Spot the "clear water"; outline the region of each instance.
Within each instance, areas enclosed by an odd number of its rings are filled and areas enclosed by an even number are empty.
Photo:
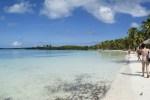
[[[108,52],[92,51],[63,51],[51,50],[53,51],[44,50],[0,50],[0,100],[7,100],[5,99],[12,100],[51,100],[53,94],[54,95],[64,95],[66,94],[61,92],[59,93],[52,94],[48,91],[47,87],[54,87],[58,84],[60,84],[66,82],[70,82],[74,81],[77,77],[86,77],[86,80],[93,82],[98,81],[112,81],[117,72],[122,66],[122,63],[120,63],[124,58],[125,53],[119,52],[114,52],[106,51]]]

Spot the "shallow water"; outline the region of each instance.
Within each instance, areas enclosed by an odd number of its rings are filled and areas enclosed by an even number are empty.
[[[71,88],[74,87],[78,87],[77,82],[82,81],[82,84],[88,82],[86,83],[96,84],[96,82],[105,81],[112,81],[120,67],[122,67],[122,63],[117,63],[123,60],[124,58],[125,53],[117,51],[118,52],[113,52],[109,51],[105,52],[95,51],[83,51],[67,50],[64,51],[62,50],[59,51],[55,50],[50,51],[46,50],[0,50],[0,100],[53,100],[52,97],[64,96],[70,94],[69,90],[72,92]],[[69,88],[66,89],[66,87],[71,87],[68,89]],[[64,90],[68,90],[66,91],[62,91]]]

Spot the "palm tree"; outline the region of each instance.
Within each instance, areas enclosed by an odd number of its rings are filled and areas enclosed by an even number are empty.
[[[143,32],[139,31],[137,34],[138,37],[137,37],[136,41],[138,45],[142,43],[144,41],[144,37]]]
[[[150,38],[150,15],[147,20],[143,22],[142,27],[142,31],[144,34],[143,33],[144,37],[144,41],[145,40],[147,39]]]
[[[138,38],[138,29],[134,27],[132,29],[131,27],[128,31],[128,38],[130,45],[131,48],[135,48],[137,44],[136,42]]]

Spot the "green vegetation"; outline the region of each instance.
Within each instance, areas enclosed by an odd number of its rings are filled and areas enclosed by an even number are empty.
[[[40,46],[28,48],[24,48],[27,49],[33,49],[46,50],[87,50],[91,47],[85,46],[74,46],[72,45],[60,46],[55,47],[57,46],[45,45],[44,46]]]
[[[150,38],[150,15],[144,22],[143,21],[141,26],[137,28],[136,27],[132,27],[128,30],[127,34],[128,32],[128,35],[126,37],[118,39],[112,40],[107,40],[95,45],[94,47],[93,45],[93,48],[100,49],[115,49],[113,50],[118,49],[123,49],[125,50],[129,48],[133,49],[140,45],[143,41],[149,38]]]

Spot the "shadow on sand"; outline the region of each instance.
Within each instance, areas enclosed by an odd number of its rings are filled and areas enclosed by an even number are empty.
[[[136,60],[131,60],[133,61],[129,61],[129,63],[140,63],[140,61]]]
[[[143,72],[137,72],[135,73],[140,73],[141,74]],[[144,73],[146,73],[145,71]]]
[[[140,63],[140,61],[136,60],[129,61],[127,60],[116,60],[118,61],[114,61],[112,62],[119,63],[127,64],[132,63]]]
[[[122,75],[135,76],[140,76],[141,78],[141,74],[135,73],[136,74],[130,73],[121,73]]]

